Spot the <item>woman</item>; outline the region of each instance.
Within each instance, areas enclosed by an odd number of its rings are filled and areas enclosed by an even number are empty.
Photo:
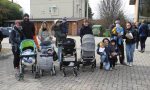
[[[52,40],[52,34],[51,34],[46,22],[43,22],[39,31],[38,37],[41,42],[40,46],[41,45],[42,46],[46,46],[51,44]]]
[[[127,61],[127,65],[132,66],[133,65],[133,61],[135,48],[135,41],[136,37],[135,39],[136,35],[135,30],[132,29],[132,24],[129,22],[127,22],[126,25],[125,37],[126,41],[126,49]]]
[[[20,57],[19,59],[20,52],[19,47],[21,42],[24,38],[24,36],[22,32],[22,27],[20,25],[21,22],[18,20],[17,21],[16,19],[14,28],[11,32],[10,37],[10,42],[12,46],[12,51],[14,56],[13,65],[14,63],[14,68],[16,72],[16,76],[19,72],[19,65]]]
[[[90,25],[89,26],[89,21],[86,19],[84,19],[84,21],[83,25],[80,30],[80,34],[81,40],[82,41],[82,37],[86,34],[92,34],[93,35],[92,29]],[[81,42],[81,43],[82,43],[83,42]]]
[[[56,46],[59,46],[57,44],[65,39],[66,39],[66,34],[64,34],[61,28],[61,22],[59,20],[55,20],[54,23],[53,27],[52,25],[52,30],[54,31],[54,35],[56,38]]]
[[[134,29],[136,34],[135,38],[136,50],[138,49],[139,41],[139,33],[138,26],[138,22],[134,23],[133,24],[133,29]]]

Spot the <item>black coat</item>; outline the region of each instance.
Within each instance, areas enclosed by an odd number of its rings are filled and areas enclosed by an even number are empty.
[[[89,26],[85,27],[87,26],[82,26],[82,28],[80,30],[80,35],[81,39],[84,35],[88,34],[92,34],[93,36],[92,28]]]
[[[35,34],[35,28],[34,23],[30,22],[31,21],[27,22],[23,21],[21,24],[22,28],[22,32],[24,33],[26,39],[33,39],[33,37]]]

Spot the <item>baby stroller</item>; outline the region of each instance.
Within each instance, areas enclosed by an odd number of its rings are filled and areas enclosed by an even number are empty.
[[[24,78],[24,69],[26,66],[30,66],[28,67],[32,66],[32,73],[34,73],[34,78],[38,78],[39,74],[38,75],[37,59],[36,46],[33,40],[27,39],[26,39],[22,41],[20,45],[20,58],[19,71],[18,80],[20,80]]]
[[[77,65],[78,67],[77,62],[77,57],[76,46],[75,48],[76,44],[75,40],[70,38],[66,38],[62,43],[62,59],[60,63],[60,70],[64,70],[63,71],[64,78],[66,76],[65,67],[72,67],[73,69],[73,73],[76,77],[77,75]],[[72,58],[70,59],[69,59],[67,58]],[[71,59],[73,58],[75,59]]]
[[[56,73],[54,62],[54,58],[56,53],[53,46],[52,47],[51,43],[47,43],[49,44],[45,44],[41,45],[41,49],[40,58],[38,61],[39,72],[42,77],[44,75],[44,71],[49,71],[52,76],[57,74]]]
[[[83,68],[82,66],[83,70],[85,66],[90,66],[91,64],[91,68],[93,72],[95,67],[96,69],[96,65],[95,52],[95,41],[94,36],[90,34],[85,34],[87,35],[84,35],[82,39],[81,50],[81,60],[80,64],[83,64]]]

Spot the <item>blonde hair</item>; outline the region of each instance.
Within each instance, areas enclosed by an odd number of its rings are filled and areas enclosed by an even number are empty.
[[[99,47],[104,47],[105,46],[103,42],[100,42],[99,45]]]
[[[39,34],[43,31],[44,25],[45,24],[46,25],[46,29],[50,34],[51,35],[52,35],[51,30],[48,26],[47,22],[42,22],[41,26],[39,30]]]

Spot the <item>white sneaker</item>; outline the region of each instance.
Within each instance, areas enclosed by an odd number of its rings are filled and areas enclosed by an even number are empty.
[[[127,66],[130,66],[130,64],[131,63],[127,62]]]
[[[129,66],[132,67],[132,64],[130,62]]]
[[[129,63],[132,65],[130,66],[133,66],[133,62]]]
[[[19,69],[17,68],[15,68],[15,74],[19,74]]]
[[[110,72],[111,71],[114,69],[110,68]]]

